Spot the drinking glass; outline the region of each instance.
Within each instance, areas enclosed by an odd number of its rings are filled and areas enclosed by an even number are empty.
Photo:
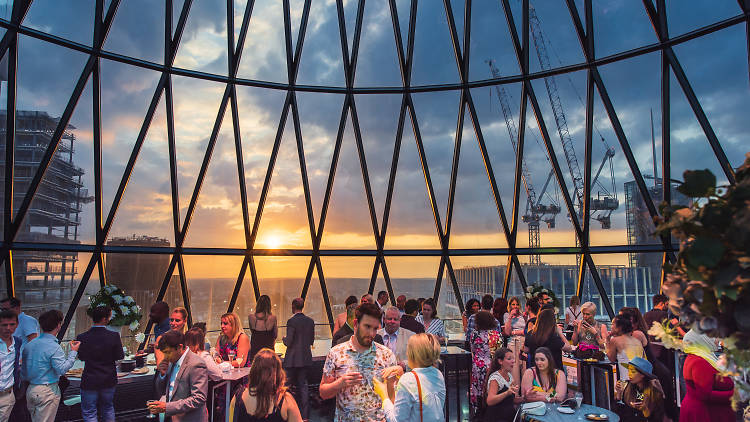
[[[151,413],[149,408],[148,406],[153,403],[157,402],[157,400],[147,400],[146,402],[147,408],[149,411],[146,417],[146,418],[150,419],[154,419],[157,418],[157,414],[155,414]]]
[[[576,392],[574,396],[577,404],[577,409],[580,409],[583,399],[583,394],[580,392]]]
[[[236,352],[230,351],[228,354],[228,358],[229,362],[231,362],[235,360],[236,356]]]

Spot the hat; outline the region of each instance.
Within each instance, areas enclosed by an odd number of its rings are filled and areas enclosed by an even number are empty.
[[[635,357],[628,363],[624,365],[629,369],[631,368],[636,370],[645,376],[649,379],[653,379],[657,378],[653,373],[653,365],[647,360],[643,358],[639,357]]]

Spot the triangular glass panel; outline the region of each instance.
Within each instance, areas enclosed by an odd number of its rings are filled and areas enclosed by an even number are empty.
[[[96,237],[93,200],[94,180],[92,84],[88,82],[59,142],[54,158],[49,164],[16,235],[15,240],[19,242],[63,243],[77,243],[94,244]],[[41,159],[52,140],[52,133],[58,125],[58,119],[42,111],[18,110],[16,114],[16,132],[14,161],[14,206],[16,213],[24,196],[28,192],[32,179],[40,168]]]
[[[460,40],[463,52],[464,23],[465,11],[465,0],[450,0],[451,7],[457,34]],[[478,5],[474,6],[473,4],[472,9],[472,15],[476,15],[478,13],[477,9],[481,7]],[[472,33],[476,34],[480,33],[484,34],[485,33],[476,31],[472,24]]]
[[[321,214],[321,210],[330,171],[332,157],[339,126],[342,107],[343,96],[338,94],[297,92],[296,96],[305,156],[305,162],[311,197],[316,224]],[[291,110],[288,119],[292,119]]]
[[[458,113],[462,113],[459,92],[450,90],[416,94],[412,94],[412,99],[421,137],[430,171],[430,175],[441,217],[445,218],[449,193],[449,188],[456,134],[456,126],[458,119]],[[412,128],[405,125],[404,129],[405,133],[402,142],[402,147],[407,138],[406,131]],[[464,121],[464,127],[470,127],[470,121]],[[411,117],[407,115],[407,120]]]
[[[373,270],[374,261],[374,257],[321,257],[321,261],[323,268],[328,294],[334,317],[335,318],[341,313],[345,312],[345,302],[348,297],[353,295],[357,298],[358,304],[363,295],[368,293],[370,283]],[[374,290],[373,295],[376,299],[377,290]]]
[[[131,0],[121,2],[116,13],[108,36],[103,46],[104,50],[157,63],[164,63],[165,13],[165,6],[146,0]],[[181,1],[173,1],[173,29],[176,28],[180,13],[182,8]]]
[[[351,60],[354,41],[354,35],[356,31],[357,19],[357,15],[359,12],[359,2],[352,1],[343,3],[343,16],[344,14],[348,53]],[[334,17],[339,15],[330,15]],[[360,3],[364,6],[364,2]]]
[[[265,202],[255,243],[256,248],[276,249],[281,248],[312,248],[312,243],[304,194],[301,184],[301,175],[295,135],[292,119],[288,117],[270,183],[270,188]]]
[[[131,152],[139,133],[152,98],[160,75],[156,72],[101,59],[101,111],[102,133],[102,162],[107,164],[102,166],[102,189],[103,195],[102,206],[105,219],[108,214]]]
[[[283,11],[282,2],[274,1],[268,1],[254,6],[244,47],[240,61],[237,76],[243,78],[282,83],[288,83],[285,39],[283,21]]]
[[[427,3],[422,3],[417,10],[417,22],[415,30],[415,48],[412,75],[412,85],[422,85],[456,83],[461,80],[456,65],[456,60],[449,27],[443,8],[433,7]]]
[[[539,285],[553,292],[557,302],[555,305],[559,309],[563,309],[568,305],[570,297],[575,294],[578,280],[579,268],[577,264],[577,259],[575,254],[567,255],[542,255],[542,264],[530,264],[530,256],[519,256],[519,260],[528,286]],[[512,292],[516,295],[523,297],[523,294]]]
[[[387,231],[384,244],[387,249],[395,249],[440,248],[440,243],[422,169],[417,151],[416,144],[410,119],[406,119],[404,130],[389,216]]]
[[[375,238],[366,195],[361,168],[352,122],[349,118],[344,132],[341,149],[334,180],[332,193],[321,241],[321,248],[328,249],[355,248],[376,249]]]
[[[234,27],[233,36],[234,43],[233,47],[236,51],[236,48],[241,31],[242,21],[243,23],[244,16],[248,1],[246,0],[233,0],[233,29]],[[254,6],[254,3],[250,5]]]
[[[40,0],[32,3],[24,20],[23,25],[46,33],[85,45],[92,45],[95,19],[95,7],[89,2],[74,2],[68,4],[51,0]],[[11,5],[7,5],[8,9],[10,14]],[[103,13],[106,15],[106,9]]]
[[[638,2],[603,3],[599,2],[592,2],[592,16],[594,24],[595,51],[597,57],[603,57],[629,50],[657,42],[658,38],[647,13],[642,3]],[[582,25],[586,28],[583,5],[578,7]],[[621,22],[627,22],[627,25],[622,25]],[[641,93],[646,93],[645,88]]]
[[[736,168],[741,165],[748,150],[746,143],[746,135],[750,129],[750,121],[736,114],[736,110],[743,110],[750,106],[750,98],[747,94],[748,80],[748,62],[739,55],[728,53],[732,51],[741,51],[747,47],[746,30],[740,26],[734,26],[675,46],[674,50],[683,68],[689,82],[717,136],[732,167]],[[684,97],[683,91],[673,78],[672,94]],[[679,115],[673,112],[673,129],[679,129]],[[715,173],[718,179],[725,180],[723,172]],[[680,179],[681,174],[673,170],[672,177]],[[720,73],[715,70],[722,69]]]
[[[671,36],[685,33],[741,14],[742,12],[738,5],[738,2],[729,0],[701,0],[692,3],[689,11],[679,7],[671,2],[666,2],[668,28]]]
[[[440,257],[404,257],[390,256],[385,258],[389,276],[393,290],[394,296],[404,295],[409,299],[428,298],[433,296],[437,273]],[[438,308],[438,316],[440,316],[439,310]]]
[[[656,253],[608,254],[596,254],[592,256],[604,289],[612,304],[612,308],[616,312],[624,307],[637,307],[642,314],[652,309],[652,297],[660,292],[661,268],[663,253]],[[587,271],[581,302],[592,301],[597,307],[597,315],[609,320],[603,301],[596,286],[592,273]]]
[[[346,85],[339,30],[336,5],[334,2],[312,2],[310,16],[306,31],[304,46],[301,54],[297,79],[297,83],[303,85],[342,86]],[[348,2],[351,6],[354,2]],[[276,73],[282,73],[275,69]]]
[[[326,303],[322,292],[320,279],[319,281],[317,270],[313,268],[312,276],[310,282],[307,294],[305,298],[305,314],[313,319],[315,323],[315,337],[316,341],[324,340],[324,343],[328,346],[332,337],[331,326],[336,316],[331,310],[331,320],[326,309]],[[304,273],[303,278],[297,285],[300,290],[304,280]],[[329,307],[335,305],[329,302]],[[330,294],[330,289],[326,289]]]
[[[520,74],[518,62],[503,10],[502,2],[475,2],[472,7],[472,34],[482,34],[472,37],[470,48],[470,80],[481,80]],[[488,62],[492,62],[497,69],[497,75],[493,75]]]
[[[565,4],[561,2],[539,2],[538,6],[543,3],[543,7],[535,8],[533,4],[529,6],[530,30],[530,71],[535,72],[562,67],[571,64],[585,62],[585,60],[578,37],[570,17],[570,12]]]
[[[173,39],[176,32],[180,17],[183,9],[185,5],[185,0],[172,0],[172,9],[171,13],[172,17],[172,35]],[[190,15],[191,7],[188,10],[188,18]],[[187,23],[187,18],[185,22]]]
[[[50,310],[60,310],[64,315],[72,304],[73,297],[82,280],[85,270],[91,259],[96,257],[89,254],[73,254],[48,251],[18,252],[13,253],[13,266],[15,286],[15,296],[21,300],[25,314],[38,318],[44,312]],[[84,293],[75,309],[74,314],[63,337],[64,340],[73,340],[78,335],[88,330],[93,324],[87,312],[90,304],[89,296],[93,295],[100,290],[98,263],[94,265],[90,278],[84,288]]]
[[[231,114],[226,112],[224,119],[197,203],[185,240],[184,246],[205,247],[221,247],[244,248],[246,245],[237,169],[236,153]]]
[[[133,236],[137,237],[144,236],[166,239],[167,246],[174,246],[174,232],[172,202],[172,194],[169,170],[169,155],[167,135],[166,115],[162,99],[152,119],[142,147],[129,179],[128,183],[120,202],[108,237],[110,242],[117,237]]]
[[[208,331],[220,331],[220,316],[226,312],[243,260],[243,256],[220,256],[184,255],[183,260],[187,286],[190,296],[190,301],[193,324],[200,322],[204,322]],[[240,315],[244,325],[247,315]]]
[[[290,13],[291,39],[292,51],[293,55],[296,52],[297,44],[299,36],[299,32],[301,24],[302,15],[304,10],[304,6],[305,0],[290,0]]]
[[[411,0],[396,0],[396,11],[398,18],[402,47],[404,51],[404,56],[406,59],[408,44],[409,31],[409,27],[411,8]],[[391,17],[392,20],[392,14]]]
[[[382,224],[383,213],[392,162],[393,154],[402,99],[402,95],[360,95],[356,96],[356,105],[365,153],[378,223]],[[407,108],[405,118],[409,119]]]
[[[184,220],[195,185],[217,117],[225,87],[224,85],[195,78],[173,76],[173,100],[176,154],[180,208],[180,221]],[[224,117],[231,112],[227,104]]]
[[[216,74],[227,74],[227,52],[228,46],[227,42],[226,7],[209,2],[198,2],[192,5],[185,27],[181,42],[176,54],[174,62],[175,67]]]
[[[236,86],[240,132],[242,139],[242,149],[244,170],[248,205],[249,223],[253,223],[265,177],[279,122],[279,118],[286,93],[282,91],[243,86]],[[226,113],[231,114],[231,107],[228,106]]]
[[[395,42],[394,42],[392,25],[390,13],[382,4],[369,3],[365,6],[363,24],[355,77],[355,86],[401,86],[402,82]]]

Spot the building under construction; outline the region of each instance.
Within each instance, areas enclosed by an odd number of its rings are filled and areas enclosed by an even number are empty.
[[[27,214],[14,240],[16,242],[70,244],[78,244],[80,218],[83,204],[92,201],[82,183],[83,169],[77,166],[73,159],[76,138],[72,131],[75,127],[68,125],[60,140],[59,145],[39,186]],[[24,312],[35,316],[46,310],[57,309],[65,312],[70,304],[77,282],[76,277],[78,256],[77,252],[41,251],[27,251],[15,250],[13,254],[13,269],[16,297],[22,301]],[[42,111],[17,111],[14,148],[13,189],[13,216],[15,216],[45,153],[59,120]],[[6,149],[6,128],[3,124],[0,128],[0,156],[4,157]],[[5,160],[0,160],[0,186],[5,186]],[[4,203],[6,192],[0,188],[0,203]],[[5,121],[7,114],[4,110],[0,112],[0,120]],[[5,218],[4,207],[0,207],[0,217]],[[5,271],[0,277],[5,278]]]

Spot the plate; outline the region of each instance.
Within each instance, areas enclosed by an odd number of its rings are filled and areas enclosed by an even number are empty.
[[[82,375],[83,369],[81,368],[77,368],[79,369],[72,369],[66,372],[65,375],[65,376],[69,377],[73,377],[80,378]]]
[[[149,369],[145,367],[141,367],[143,368],[136,368],[135,370],[131,371],[131,374],[139,375],[140,374],[145,374],[149,372]]]
[[[597,421],[604,421],[608,420],[608,416],[605,414],[601,414],[589,413],[591,414],[586,414],[585,417],[590,420]]]
[[[119,378],[124,377],[130,374],[129,372],[117,372],[117,377]]]
[[[148,365],[156,365],[156,360],[149,360],[145,363]]]
[[[575,412],[574,410],[569,407],[563,406],[558,406],[557,409],[560,413],[567,414],[574,414]]]

